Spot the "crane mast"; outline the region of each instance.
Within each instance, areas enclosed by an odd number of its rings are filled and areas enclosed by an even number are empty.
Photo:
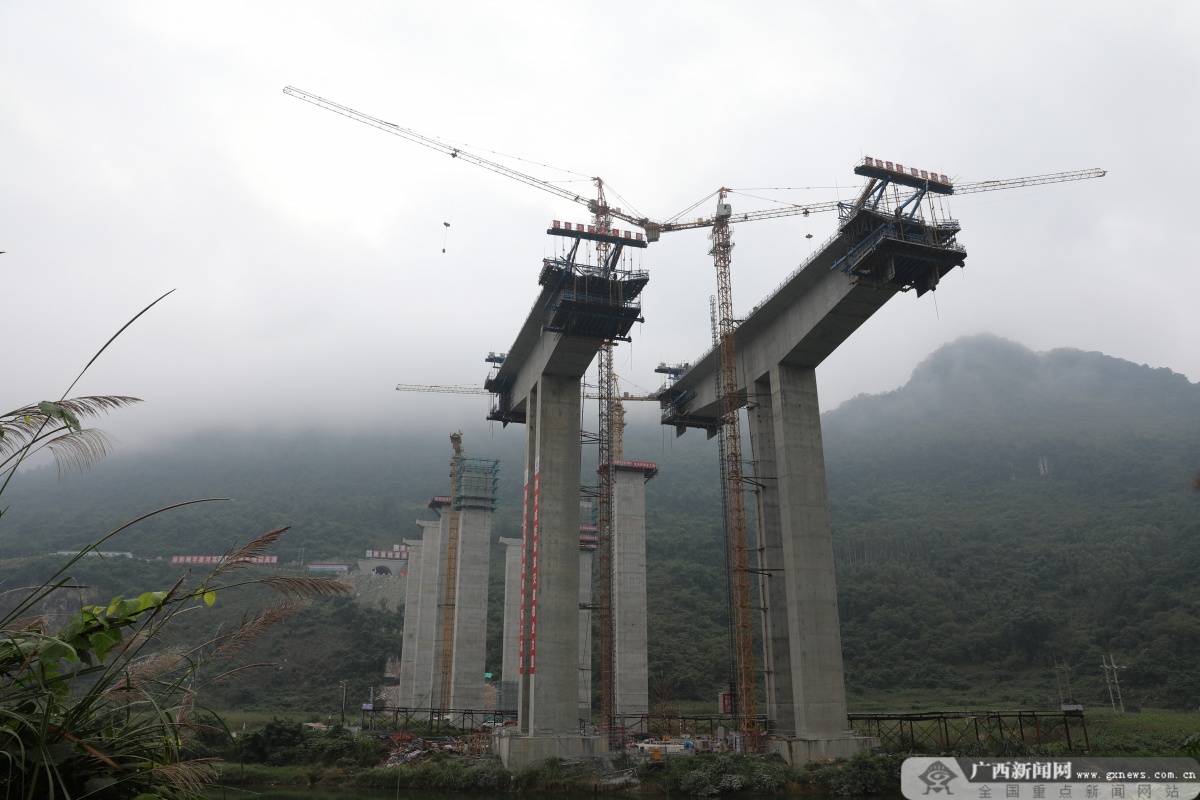
[[[605,340],[598,351],[598,488],[599,600],[599,640],[601,723],[612,744],[617,735],[614,703],[615,681],[615,655],[613,605],[613,472],[614,450],[613,410],[614,402],[613,343]],[[603,182],[597,177],[597,202],[594,214],[594,223],[599,230],[609,230],[613,216],[607,213]],[[608,277],[610,243],[601,240],[596,247],[597,259]]]
[[[730,270],[733,244],[729,219],[732,211],[726,201],[728,190],[723,187],[718,193],[718,202],[711,233],[711,250],[717,275],[718,291],[717,297],[722,415],[720,433],[724,462],[724,484],[722,488],[727,511],[729,564],[732,587],[731,623],[734,649],[735,714],[746,745],[756,742],[757,722],[757,698],[751,613],[750,574],[740,427],[741,398],[738,390],[735,333],[737,323],[733,315]]]
[[[725,438],[717,435],[721,507],[721,519],[724,566],[726,585],[726,609],[730,616],[730,622],[727,627],[729,667],[730,696],[736,699],[738,677],[737,646],[732,616],[734,607],[734,584],[731,554],[730,522],[726,472],[727,468]],[[720,346],[720,329],[716,295],[710,295],[709,300],[711,335],[711,343],[714,350]],[[718,408],[724,410],[723,397],[723,376],[719,369],[715,375],[715,396]]]

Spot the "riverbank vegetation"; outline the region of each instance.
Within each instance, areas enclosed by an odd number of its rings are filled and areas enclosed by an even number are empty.
[[[860,753],[851,758],[788,766],[778,756],[707,753],[650,760],[624,755],[588,762],[566,762],[555,759],[510,774],[494,756],[457,757],[440,751],[415,764],[355,769],[347,759],[319,756],[330,751],[325,741],[345,741],[350,735],[334,729],[324,732],[272,722],[270,735],[244,741],[243,752],[254,751],[259,745],[278,740],[279,748],[267,764],[229,761],[221,765],[221,783],[230,786],[314,786],[495,793],[552,793],[629,792],[703,797],[730,794],[830,794],[842,797],[898,793],[901,764],[909,753]],[[1088,723],[1092,756],[1177,756],[1193,752],[1196,739],[1188,736],[1200,727],[1200,712],[1149,711],[1138,714],[1097,713]],[[1012,741],[996,750],[972,742],[946,754],[931,751],[919,754],[967,757],[998,756],[1068,756],[1063,745],[1035,746]],[[294,737],[307,738],[308,745],[296,747]]]

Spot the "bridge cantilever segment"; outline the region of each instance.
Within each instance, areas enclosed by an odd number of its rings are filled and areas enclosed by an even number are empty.
[[[778,365],[815,368],[896,293],[914,288],[919,296],[933,288],[952,267],[964,265],[966,250],[954,240],[960,228],[954,220],[928,222],[860,205],[842,208],[839,232],[750,313],[735,331],[739,387],[744,404],[748,386]],[[707,352],[659,395],[663,424],[674,426],[679,434],[690,427],[714,433],[722,414],[716,393],[719,353],[715,348]]]
[[[626,340],[634,323],[642,321],[638,299],[648,280],[648,274],[640,271],[604,271],[582,267],[569,258],[546,258],[539,279],[541,291],[513,344],[493,375],[485,381],[484,387],[498,397],[489,419],[504,423],[525,423],[527,398],[541,375],[583,376],[603,343],[608,341]]]

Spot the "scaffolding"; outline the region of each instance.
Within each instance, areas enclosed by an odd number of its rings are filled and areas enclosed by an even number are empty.
[[[830,268],[840,270],[862,284],[878,288],[886,284],[898,285],[902,292],[915,288],[918,296],[934,289],[942,277],[954,267],[965,265],[966,249],[955,240],[962,227],[934,204],[934,196],[954,194],[954,188],[947,182],[922,180],[890,170],[864,164],[855,168],[855,172],[870,179],[855,202],[838,204],[839,227],[845,250]]]
[[[498,482],[499,460],[469,457],[462,457],[458,463],[459,476],[452,501],[454,510],[473,509],[481,509],[487,511],[495,511]]]
[[[546,305],[551,315],[542,330],[561,333],[569,337],[597,340],[607,343],[614,341],[630,341],[628,334],[634,323],[644,321],[638,299],[649,278],[646,271],[613,268],[605,273],[594,266],[574,262],[574,247],[567,257],[544,258],[539,284],[550,289],[550,297]]]

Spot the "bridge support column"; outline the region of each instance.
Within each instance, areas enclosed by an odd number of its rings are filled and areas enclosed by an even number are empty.
[[[487,591],[491,549],[492,513],[490,508],[464,508],[459,513],[459,542],[455,600],[450,697],[443,700],[447,708],[479,710],[485,708],[484,683],[488,595]]]
[[[396,703],[398,707],[412,707],[414,703],[414,676],[416,665],[417,634],[419,623],[419,616],[421,577],[421,549],[424,541],[404,539],[409,555],[405,592],[405,604],[399,678]]]
[[[790,657],[786,611],[787,607],[783,569],[782,532],[779,505],[779,486],[775,455],[775,441],[769,378],[756,381],[754,391],[760,401],[747,410],[756,481],[758,485],[755,500],[760,571],[759,584],[762,601],[762,635],[764,682],[768,723],[777,736],[790,737],[795,735],[795,711],[792,692]]]
[[[579,627],[579,646],[578,717],[581,730],[592,725],[592,614],[591,609],[594,603],[592,593],[593,551],[582,547],[579,551],[579,566],[580,578],[578,623]]]
[[[498,708],[506,712],[514,711],[518,707],[519,645],[521,561],[521,539],[501,537],[500,542],[505,548],[505,567],[501,675]]]
[[[447,543],[442,526],[442,519],[416,521],[423,529],[421,553],[420,582],[415,653],[412,708],[433,709],[439,707],[441,638],[442,624],[440,613],[444,597],[444,566]]]
[[[648,480],[646,468],[621,462],[614,466],[613,485],[613,584],[612,591],[614,639],[614,686],[613,707],[617,725],[628,728],[649,713],[647,630],[646,532],[645,525],[645,485]]]
[[[571,758],[606,751],[606,739],[582,735],[579,726],[579,599],[580,593],[579,532],[580,412],[581,377],[542,373],[530,391],[526,404],[526,452],[524,501],[521,631],[518,735],[497,737],[498,751],[507,769],[517,769],[552,756]]]
[[[848,727],[835,576],[815,369],[779,364],[757,383],[759,406],[751,412],[751,440],[761,484],[758,503],[767,633],[763,640],[769,674],[768,709],[780,736],[771,745],[790,763],[802,763],[813,758],[847,756],[873,743],[870,738],[852,736]]]

